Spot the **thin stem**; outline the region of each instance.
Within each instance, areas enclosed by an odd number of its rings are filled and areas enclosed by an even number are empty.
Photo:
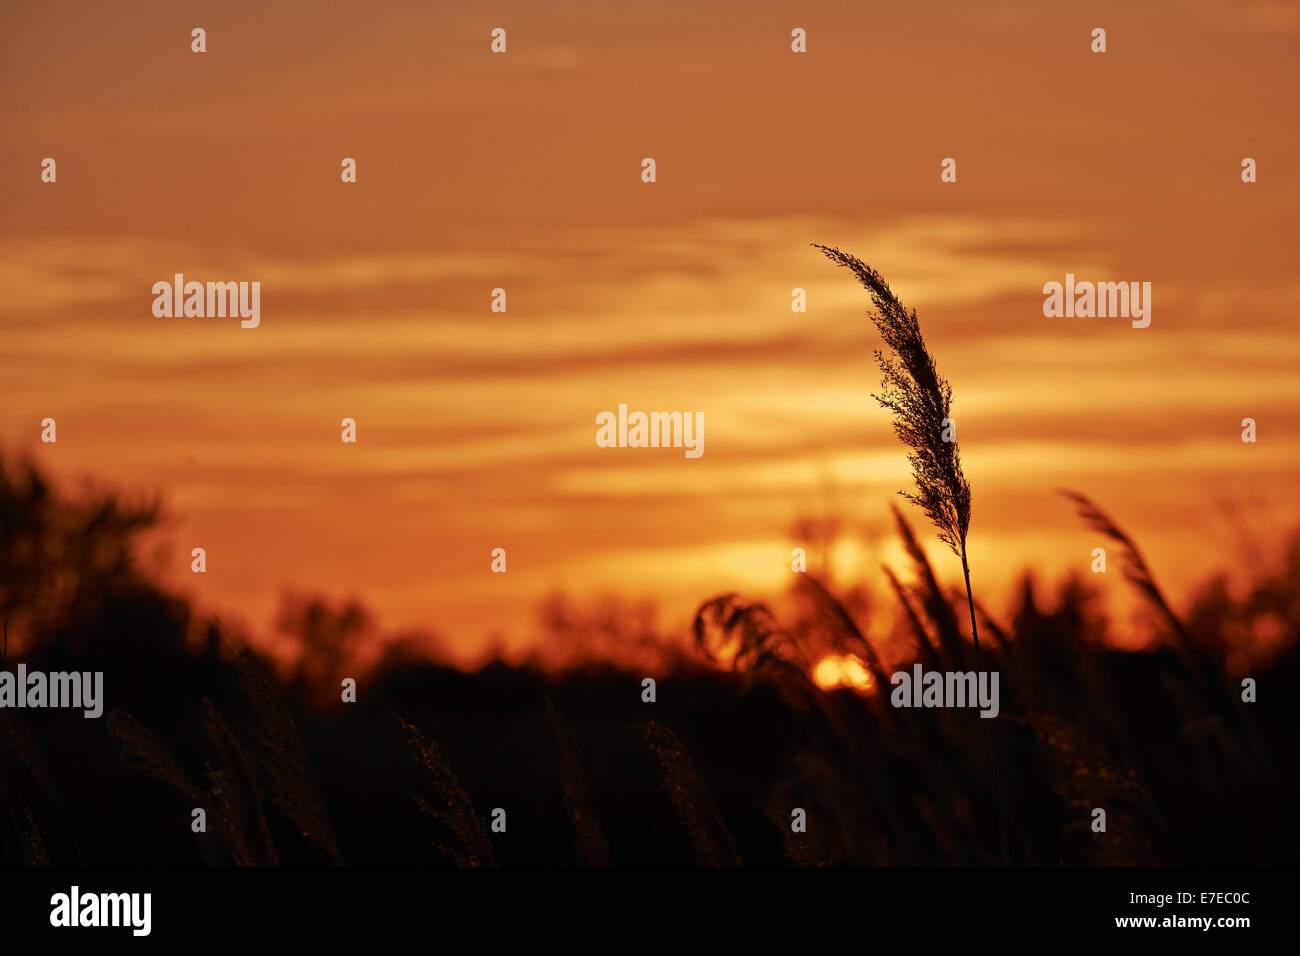
[[[976,659],[976,669],[978,673],[980,665],[980,651],[977,625],[970,579],[970,575],[965,548],[963,543],[961,555],[964,576],[974,643]]]
[[[981,667],[980,652],[976,619],[967,558],[963,542],[961,555],[976,657],[976,671],[978,676]],[[998,805],[997,814],[1002,857],[1006,864],[1010,866],[1010,859],[1007,836],[1006,819],[1001,795],[995,791],[994,798]],[[984,731],[985,759],[994,779],[998,776],[996,751],[994,747],[991,728],[986,727]]]

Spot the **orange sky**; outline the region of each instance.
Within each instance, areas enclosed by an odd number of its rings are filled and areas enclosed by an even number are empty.
[[[952,381],[963,460],[975,495],[970,547],[974,582],[995,609],[1019,569],[1086,569],[1093,540],[1054,488],[1089,493],[1132,531],[1175,596],[1214,567],[1245,571],[1237,522],[1271,545],[1300,521],[1296,309],[1298,7],[1273,2],[1123,3],[645,3],[133,4],[6,4],[0,12],[0,451],[32,457],[59,477],[166,496],[172,584],[264,633],[284,589],[361,597],[385,626],[436,629],[467,654],[497,631],[522,646],[537,596],[551,589],[657,598],[670,624],[722,589],[766,595],[788,584],[793,519],[832,510],[852,526],[885,533],[893,492],[909,483],[905,457],[869,394],[878,385],[866,294],[807,244],[835,244],[877,267],[918,315],[942,373]],[[1041,286],[1065,276],[1153,283],[1153,324],[1043,318]],[[244,331],[235,319],[155,319],[150,286],[179,272],[192,279],[261,281],[261,327]],[[617,407],[704,412],[706,453],[597,448],[594,416]],[[844,576],[899,557],[889,543],[838,551]],[[208,548],[209,573],[189,574],[189,548]],[[489,573],[491,548],[507,548],[508,574]],[[341,418],[358,420],[359,444],[339,442]],[[342,157],[358,159],[358,184],[339,182]],[[508,53],[489,53],[490,29],[508,30]],[[489,312],[491,288],[507,289],[509,313]],[[1094,26],[1108,29],[1108,53],[1088,51]],[[958,159],[958,183],[938,181],[944,156]],[[208,30],[208,53],[189,52],[192,27]],[[45,416],[58,420],[58,444],[38,442]],[[1259,421],[1259,443],[1239,441],[1244,416]],[[1259,182],[1239,181],[1243,156],[1258,160]],[[43,157],[58,160],[58,183],[39,182]],[[790,53],[792,28],[808,30],[808,53]],[[808,313],[790,311],[791,288],[807,289]],[[657,159],[658,183],[640,182],[644,156]]]

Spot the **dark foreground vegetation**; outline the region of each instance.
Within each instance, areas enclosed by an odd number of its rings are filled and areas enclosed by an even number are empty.
[[[60,497],[35,470],[0,466],[0,612],[9,627],[8,669],[104,671],[107,705],[101,720],[64,710],[0,710],[0,865],[209,865],[996,864],[1067,865],[1297,863],[1297,637],[1300,633],[1300,540],[1242,597],[1212,583],[1181,615],[1170,609],[1130,540],[1084,498],[1082,516],[1127,556],[1127,577],[1149,603],[1164,639],[1159,649],[1137,653],[1107,649],[1089,590],[1069,581],[1046,603],[1028,587],[1008,621],[979,610],[982,667],[1001,671],[1001,715],[981,721],[974,710],[899,710],[888,705],[889,675],[853,613],[812,576],[798,575],[798,613],[787,622],[733,594],[703,603],[690,652],[664,652],[659,670],[629,672],[595,661],[561,672],[493,665],[470,674],[439,665],[399,644],[364,675],[344,670],[362,612],[307,600],[285,610],[305,653],[296,671],[276,672],[240,639],[153,583],[137,564],[137,540],[158,514],[110,496]],[[942,588],[900,516],[913,567],[892,585],[915,658],[928,669],[973,670],[972,650],[961,624],[967,595]],[[856,655],[885,692],[824,691],[809,680],[812,647]],[[337,688],[345,676],[359,677],[358,702],[341,704]],[[1241,682],[1248,676],[1258,684],[1258,703],[1242,703]],[[207,833],[191,833],[192,809],[206,810]],[[807,833],[791,832],[793,809],[806,810]],[[645,676],[657,679],[655,703],[641,701]],[[1093,808],[1107,811],[1106,833],[1091,830]],[[491,832],[493,809],[505,809],[506,833]]]

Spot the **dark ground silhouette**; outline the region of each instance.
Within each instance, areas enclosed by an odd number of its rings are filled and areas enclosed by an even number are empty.
[[[562,673],[494,664],[471,674],[435,664],[399,644],[369,673],[340,673],[367,618],[359,607],[309,599],[287,602],[282,624],[309,650],[297,670],[278,677],[242,640],[149,580],[135,561],[135,540],[157,517],[156,507],[130,507],[113,496],[60,498],[35,470],[0,464],[0,607],[10,632],[9,669],[20,659],[31,669],[105,672],[105,717],[94,721],[67,710],[0,709],[0,865],[575,864],[1264,864],[1297,862],[1297,742],[1290,692],[1296,686],[1300,604],[1300,539],[1294,539],[1282,565],[1239,599],[1211,584],[1181,617],[1146,591],[1140,558],[1128,568],[1167,636],[1160,650],[1137,653],[1107,649],[1089,590],[1070,580],[1046,603],[1028,586],[1009,622],[980,612],[983,664],[1002,673],[1001,716],[981,721],[974,711],[892,709],[888,677],[853,614],[814,577],[798,575],[799,616],[781,623],[764,607],[727,594],[700,606],[693,649],[664,648],[660,670],[628,672],[597,661]],[[960,624],[966,596],[942,589],[901,516],[914,584],[896,586],[917,659],[929,669],[971,669],[974,663]],[[820,690],[808,677],[811,645],[859,655],[886,693]],[[1229,651],[1263,629],[1270,647],[1245,666]],[[339,702],[339,680],[358,677],[358,702]],[[1259,702],[1241,702],[1241,678],[1257,680]],[[207,810],[207,834],[190,832],[194,807]],[[1107,832],[1089,829],[1095,806],[1107,810]],[[794,807],[807,813],[807,833],[790,832]],[[641,701],[645,676],[657,679],[657,702]],[[490,831],[493,808],[506,810],[506,833]],[[709,662],[725,646],[732,670]],[[628,641],[650,640],[631,626]]]

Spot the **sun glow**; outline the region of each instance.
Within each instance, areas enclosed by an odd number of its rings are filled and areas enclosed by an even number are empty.
[[[863,661],[854,654],[829,655],[821,659],[814,668],[813,679],[823,689],[842,687],[850,688],[861,693],[872,693],[875,688],[875,680]]]

